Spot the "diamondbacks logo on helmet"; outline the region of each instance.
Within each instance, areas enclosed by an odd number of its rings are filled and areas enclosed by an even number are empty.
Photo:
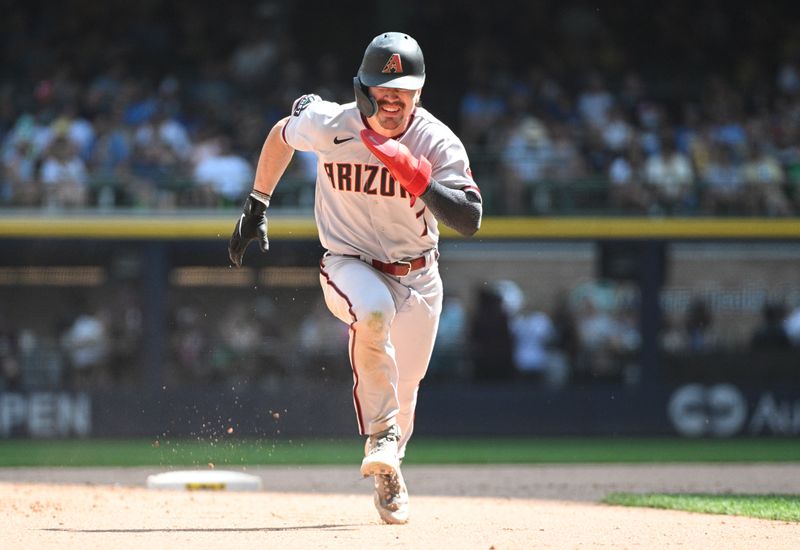
[[[402,63],[401,58],[399,53],[394,53],[389,59],[383,68],[382,73],[386,74],[403,73]]]

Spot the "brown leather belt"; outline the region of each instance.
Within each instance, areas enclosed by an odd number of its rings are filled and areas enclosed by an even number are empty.
[[[427,265],[427,256],[424,255],[407,261],[400,261],[392,263],[385,263],[375,259],[371,259],[371,265],[378,270],[391,275],[401,277],[406,276],[412,271],[423,268]]]
[[[376,259],[369,260],[368,263],[381,272],[394,276],[401,277],[407,276],[413,271],[426,267],[428,264],[429,253],[413,259],[390,263],[386,263]],[[438,259],[439,254],[437,250],[433,254],[433,260]],[[353,257],[360,258],[360,256],[352,255],[346,255]]]

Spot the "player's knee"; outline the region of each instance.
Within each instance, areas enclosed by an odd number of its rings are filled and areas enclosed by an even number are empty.
[[[395,314],[393,302],[377,301],[362,309],[358,315],[359,322],[357,323],[362,330],[373,334],[378,337],[388,334],[390,326]]]
[[[362,326],[365,330],[377,336],[388,334],[392,316],[388,311],[381,309],[375,309],[368,312],[363,321]]]

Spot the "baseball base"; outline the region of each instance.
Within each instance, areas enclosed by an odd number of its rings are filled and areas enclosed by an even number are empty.
[[[258,491],[262,489],[262,481],[260,477],[240,472],[217,470],[189,470],[185,471],[174,471],[151,475],[147,477],[146,486],[151,489],[188,490],[239,491]]]

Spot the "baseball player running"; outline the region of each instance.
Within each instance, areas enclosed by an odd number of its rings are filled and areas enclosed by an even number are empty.
[[[266,210],[278,182],[296,150],[315,152],[318,158],[315,200],[315,217],[321,244],[326,250],[320,262],[320,280],[326,303],[332,314],[349,325],[349,354],[353,375],[353,398],[360,435],[367,436],[361,474],[374,477],[376,507],[383,521],[394,524],[406,523],[409,513],[408,493],[400,468],[413,428],[418,387],[427,369],[437,331],[442,302],[442,284],[438,269],[438,221],[469,237],[479,229],[482,215],[481,193],[473,181],[465,148],[455,133],[418,104],[426,75],[423,54],[417,42],[406,34],[391,32],[376,36],[368,46],[354,83],[355,102],[342,105],[321,100],[317,95],[304,95],[293,103],[291,115],[279,121],[269,133],[260,154],[254,184],[229,243],[229,259],[239,267],[248,244],[257,240],[262,251],[268,250]]]

